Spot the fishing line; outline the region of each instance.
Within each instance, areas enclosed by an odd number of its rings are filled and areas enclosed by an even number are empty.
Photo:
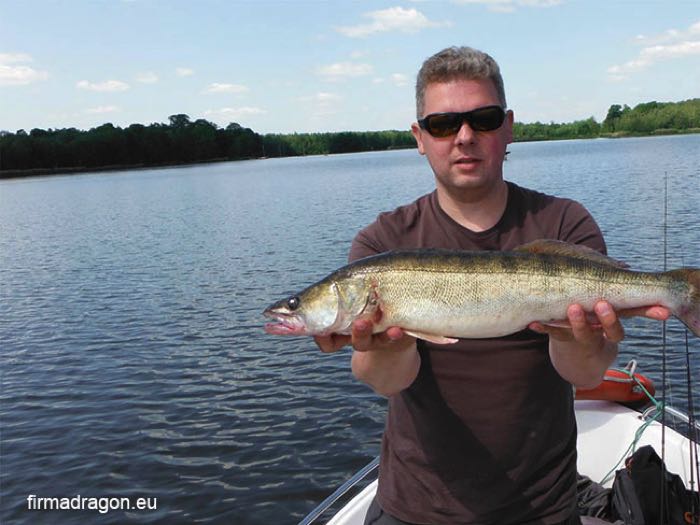
[[[661,492],[661,496],[660,500],[661,504],[660,515],[662,522],[666,519],[668,521],[666,514],[667,510],[667,498],[665,481],[666,477],[665,455],[666,449],[665,441],[666,435],[666,412],[664,408],[662,412],[661,423],[661,478],[660,482]],[[664,195],[663,218],[663,271],[667,272],[667,234],[668,192],[668,172],[664,172]],[[662,402],[665,408],[666,399],[667,359],[667,325],[665,320],[662,323]]]
[[[646,429],[654,423],[658,421],[663,411],[663,406],[657,402],[659,409],[636,430],[632,442],[621,456],[617,463],[612,468],[601,480],[599,483],[602,485],[613,479],[619,466],[630,456],[636,451],[637,445]],[[653,397],[647,391],[647,395],[653,400]],[[641,383],[638,383],[642,389],[646,390]]]
[[[618,467],[622,463],[632,454],[636,451],[638,443],[646,429],[661,418],[664,411],[664,407],[663,403],[655,398],[638,378],[634,374],[632,369],[628,368],[621,369],[617,368],[613,368],[613,370],[627,374],[632,381],[641,389],[655,408],[652,416],[646,420],[636,431],[633,440],[617,462],[613,467],[602,479],[599,483],[603,485],[613,478]]]
[[[696,425],[693,387],[692,382],[690,351],[688,331],[686,327],[684,331],[685,341],[685,357],[688,415],[689,465],[690,474],[689,483],[691,493],[696,490],[696,479],[700,481],[700,461],[698,457],[698,429]],[[665,453],[665,423],[662,418],[662,454],[661,511],[660,515],[663,523],[664,518],[670,522],[670,507],[667,500],[665,477],[666,469],[663,453]],[[665,171],[664,180],[664,220],[663,224],[664,230],[664,271],[667,271],[667,253],[668,175]],[[663,379],[664,385],[663,393],[665,397],[666,365],[666,323],[664,320],[662,329],[663,339],[662,355],[663,361]],[[696,498],[690,498],[690,516],[694,523],[697,515]]]
[[[690,484],[690,490],[695,491],[696,475],[700,475],[700,467],[698,457],[698,432],[696,427],[694,411],[693,391],[691,383],[689,342],[688,339],[688,331],[686,328],[685,335],[686,363],[686,376],[687,382],[688,394],[689,438],[691,442],[689,448]],[[695,501],[693,497],[691,500],[692,509],[691,507],[692,516],[696,515]]]
[[[694,391],[692,382],[690,348],[688,330],[686,326],[684,333],[685,335],[685,349],[688,417],[688,437],[690,441],[689,452],[690,484],[690,490],[694,492],[695,488],[696,480],[700,483],[700,459],[698,454],[699,440],[700,435],[697,424],[695,414]],[[692,509],[693,517],[699,509],[695,509],[695,499],[691,499]],[[681,266],[685,268],[685,262],[682,256]],[[700,484],[697,489],[700,491]]]

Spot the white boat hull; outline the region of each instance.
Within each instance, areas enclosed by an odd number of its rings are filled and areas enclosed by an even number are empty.
[[[620,469],[624,463],[624,459],[631,454],[630,445],[634,442],[636,433],[645,422],[640,413],[615,403],[604,401],[587,401],[575,401],[575,407],[578,430],[578,472],[599,483],[610,471]],[[665,445],[664,458],[668,471],[679,475],[689,489],[691,476],[690,453],[691,442],[682,435],[667,426],[664,437]],[[375,479],[351,500],[329,521],[327,525],[362,525],[368,508],[376,492],[377,480]],[[646,445],[652,445],[660,456],[662,455],[662,425],[658,422],[651,422],[642,434],[637,443],[636,448]],[[610,487],[612,483],[613,475],[604,485]]]

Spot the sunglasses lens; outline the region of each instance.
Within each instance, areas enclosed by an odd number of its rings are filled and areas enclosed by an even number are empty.
[[[457,113],[447,113],[443,114],[437,114],[426,117],[425,122],[425,126],[428,132],[435,137],[445,137],[457,133],[462,125],[462,116]]]
[[[429,132],[434,137],[441,138],[450,136],[458,133],[465,120],[474,131],[491,131],[499,128],[503,123],[505,119],[505,111],[499,106],[488,106],[471,111],[462,113],[440,113],[428,115],[420,122],[421,126]]]
[[[505,118],[505,113],[501,107],[494,106],[478,109],[473,111],[467,120],[470,126],[477,131],[491,131],[497,129],[502,125]]]

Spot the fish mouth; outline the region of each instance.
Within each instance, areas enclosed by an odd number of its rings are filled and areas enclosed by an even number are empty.
[[[266,333],[274,335],[306,335],[305,326],[303,322],[298,316],[269,310],[267,310],[262,314],[276,322],[265,323],[264,328]]]

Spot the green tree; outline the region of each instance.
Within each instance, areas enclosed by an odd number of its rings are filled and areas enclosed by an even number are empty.
[[[177,115],[172,115],[168,117],[170,124],[171,128],[179,128],[177,129],[187,128],[191,124],[190,117],[185,114],[175,114]]]
[[[617,121],[621,118],[622,114],[622,106],[618,104],[612,104],[609,109],[606,117],[603,123],[604,128],[610,132],[614,132]]]

